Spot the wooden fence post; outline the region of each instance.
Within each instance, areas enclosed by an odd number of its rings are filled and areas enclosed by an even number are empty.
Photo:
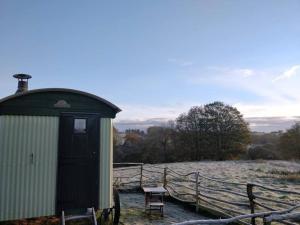
[[[196,180],[195,178],[196,182],[196,185],[195,190],[196,190],[195,194],[196,204],[196,212],[199,212],[199,203],[200,205],[199,198],[199,183],[198,185],[199,179],[199,172],[197,172],[196,175]]]
[[[163,187],[166,188],[167,182],[167,167],[164,168],[163,182]]]
[[[255,212],[255,206],[254,202],[255,196],[253,194],[253,184],[249,183],[247,183],[247,193],[249,200],[251,212],[251,214],[254,214]],[[256,224],[255,219],[256,218],[251,218],[251,224],[254,225]]]
[[[142,188],[143,182],[143,164],[141,164],[140,171],[140,188]]]

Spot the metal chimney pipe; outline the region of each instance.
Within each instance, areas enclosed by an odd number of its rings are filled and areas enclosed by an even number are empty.
[[[12,76],[17,79],[18,79],[18,88],[16,92],[17,93],[15,94],[24,92],[28,91],[28,80],[32,78],[33,77],[27,74],[16,74]]]

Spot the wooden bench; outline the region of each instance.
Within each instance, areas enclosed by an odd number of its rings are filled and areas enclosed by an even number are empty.
[[[167,190],[162,187],[143,187],[143,188],[145,195],[145,210],[149,209],[148,210],[150,211],[150,215],[152,210],[159,210],[161,215],[162,216],[163,216],[164,210],[164,204],[163,197],[165,192],[167,192]]]
[[[151,213],[151,211],[154,210],[159,210],[162,217],[163,215],[164,203],[162,202],[150,202],[149,205],[150,215]]]

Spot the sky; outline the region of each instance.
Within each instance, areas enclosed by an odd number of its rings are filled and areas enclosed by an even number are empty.
[[[250,124],[250,129],[258,131],[270,131],[287,128],[300,118],[300,0],[255,0],[251,1],[229,0],[157,0],[87,1],[67,0],[63,1],[53,0],[49,1],[31,0],[22,1],[8,0],[0,0],[0,99],[15,92],[16,82],[11,75],[18,73],[26,73],[33,76],[29,84],[30,89],[54,87],[72,88],[92,93],[110,101],[122,109],[115,120],[117,127],[123,129],[130,127],[140,128],[163,123],[168,120],[174,119],[181,113],[187,112],[191,106],[201,105],[215,101],[221,101],[236,107]]]

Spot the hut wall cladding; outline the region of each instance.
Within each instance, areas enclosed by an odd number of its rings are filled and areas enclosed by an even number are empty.
[[[0,221],[21,218],[37,217],[43,215],[51,215],[55,214],[55,199],[57,160],[58,126],[59,122],[59,117],[35,116],[5,116],[0,116],[0,150],[1,154],[0,163]]]
[[[112,131],[113,133],[112,124],[112,119],[108,118],[102,118],[100,122],[100,137],[101,135],[100,144],[100,184],[99,186],[100,190],[99,191],[100,195],[99,208],[102,209],[107,208],[111,208],[113,205],[112,197],[113,193],[112,191],[113,173],[112,163],[113,157],[113,136]]]
[[[4,115],[0,117],[0,221],[51,215],[55,215],[56,195],[57,159],[59,125],[59,117],[39,116],[18,116]],[[101,118],[100,123],[100,183],[99,190],[100,196],[99,209],[111,208],[113,204],[112,197],[112,158],[113,160],[112,149],[112,119],[108,118]]]

